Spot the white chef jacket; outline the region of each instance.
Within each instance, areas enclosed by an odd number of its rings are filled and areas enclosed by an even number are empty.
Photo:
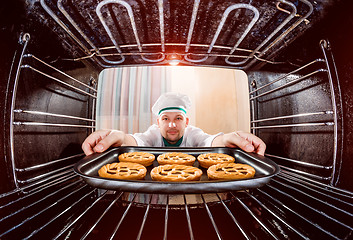
[[[212,142],[214,138],[223,133],[219,133],[214,135],[209,135],[199,128],[192,126],[188,125],[185,130],[182,142],[179,147],[211,147]],[[153,124],[143,133],[136,133],[132,135],[136,141],[138,146],[157,147],[164,147],[163,137],[160,132],[159,125]]]

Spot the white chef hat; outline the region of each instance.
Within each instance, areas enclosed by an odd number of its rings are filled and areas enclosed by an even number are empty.
[[[167,112],[180,112],[186,115],[187,111],[191,106],[191,102],[188,96],[184,94],[178,93],[168,92],[164,94],[163,94],[159,97],[155,103],[152,108],[152,112],[157,116],[160,116],[162,113]]]

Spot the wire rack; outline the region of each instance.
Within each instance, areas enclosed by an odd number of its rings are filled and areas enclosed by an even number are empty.
[[[45,184],[39,184],[26,194],[16,193],[1,197],[0,235],[1,239],[36,239],[40,238],[53,239],[151,239],[230,239],[252,239],[256,238],[269,239],[311,239],[319,237],[323,239],[345,239],[352,235],[353,209],[352,193],[316,182],[312,180],[283,171],[280,175],[272,179],[270,183],[264,187],[250,191],[228,192],[220,194],[176,195],[144,194],[108,191],[90,188],[79,179],[71,172],[64,177],[49,181]]]
[[[280,165],[281,169],[305,176],[334,185],[338,177],[338,170],[342,161],[343,135],[342,100],[333,56],[330,50],[329,43],[325,40],[321,40],[320,45],[324,58],[322,59],[316,59],[288,73],[282,74],[268,82],[260,86],[253,82],[249,96],[252,107],[252,113],[251,128],[253,133],[260,134],[267,130],[273,133],[280,133],[283,137],[285,134],[297,134],[301,132],[297,129],[303,129],[302,131],[306,136],[313,135],[315,131],[330,134],[328,148],[332,149],[329,163],[318,164],[316,160],[310,159],[310,153],[307,158],[297,159],[291,158],[289,152],[280,155],[269,152],[266,155]],[[268,104],[268,102],[275,101],[279,105],[286,103],[284,99],[290,95],[292,97],[291,101],[297,102],[295,106],[286,106],[289,108],[297,108],[294,110],[295,114],[270,116],[259,118],[256,110],[259,106]],[[311,81],[320,86],[328,85],[327,103],[320,104],[319,97],[313,96],[309,102],[304,102],[302,98],[295,98],[311,87],[304,84],[305,80],[307,82]],[[313,142],[314,147],[310,150],[307,145],[301,146],[312,153],[317,152],[323,142],[318,140],[319,143]],[[305,112],[298,112],[298,107],[307,111]],[[286,129],[285,133],[279,132],[281,129]],[[287,112],[282,109],[277,112]]]
[[[60,178],[70,172],[75,162],[83,156],[83,153],[57,159],[51,159],[47,162],[33,164],[28,166],[17,166],[20,164],[16,161],[15,146],[15,136],[18,135],[27,128],[32,127],[38,127],[37,131],[42,132],[51,132],[50,128],[70,128],[93,129],[95,124],[95,120],[83,117],[64,114],[62,112],[58,113],[38,111],[33,109],[22,109],[16,108],[17,93],[17,89],[22,80],[24,82],[23,76],[27,75],[31,72],[47,79],[56,85],[68,90],[69,93],[63,96],[78,102],[87,101],[96,99],[96,89],[84,83],[64,72],[60,70],[31,54],[26,54],[27,46],[30,40],[30,35],[27,33],[22,36],[23,43],[23,47],[17,70],[12,93],[11,104],[11,113],[9,130],[9,143],[11,158],[13,176],[16,187],[15,191],[26,191],[27,188],[31,188],[33,182],[44,181],[49,178]],[[38,69],[37,65],[44,66],[48,74],[44,70]],[[47,119],[47,122],[43,122],[38,119]],[[46,169],[55,169],[52,171],[47,172]],[[72,95],[78,95],[79,97],[73,98]],[[76,123],[86,122],[86,125]],[[59,123],[62,118],[65,122]],[[31,62],[30,64],[23,62]]]

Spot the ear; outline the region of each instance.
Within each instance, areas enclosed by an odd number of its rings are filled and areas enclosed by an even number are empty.
[[[186,118],[186,126],[188,126],[189,122],[189,118],[187,116]]]
[[[157,124],[159,128],[159,117],[156,119],[157,123]]]

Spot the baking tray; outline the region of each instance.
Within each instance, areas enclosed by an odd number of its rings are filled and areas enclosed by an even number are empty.
[[[79,175],[90,185],[97,188],[111,190],[137,192],[150,193],[209,193],[241,190],[260,187],[269,182],[271,178],[279,172],[279,167],[271,160],[258,154],[248,153],[236,148],[213,147],[207,148],[174,148],[136,147],[122,147],[111,149],[103,153],[96,153],[85,157],[76,164],[74,168],[75,172]],[[249,179],[233,180],[208,180],[207,174],[207,170],[199,166],[198,160],[195,161],[194,166],[199,168],[204,172],[200,181],[186,182],[168,182],[152,181],[150,174],[150,170],[154,167],[159,165],[156,159],[151,166],[147,167],[147,173],[144,180],[124,180],[103,178],[98,175],[98,170],[104,165],[109,163],[118,162],[118,156],[123,153],[128,152],[137,152],[148,152],[154,154],[157,160],[158,155],[168,152],[183,152],[197,157],[199,154],[216,152],[217,153],[224,153],[234,157],[236,163],[240,163],[247,164],[255,168],[256,172],[254,177]]]

